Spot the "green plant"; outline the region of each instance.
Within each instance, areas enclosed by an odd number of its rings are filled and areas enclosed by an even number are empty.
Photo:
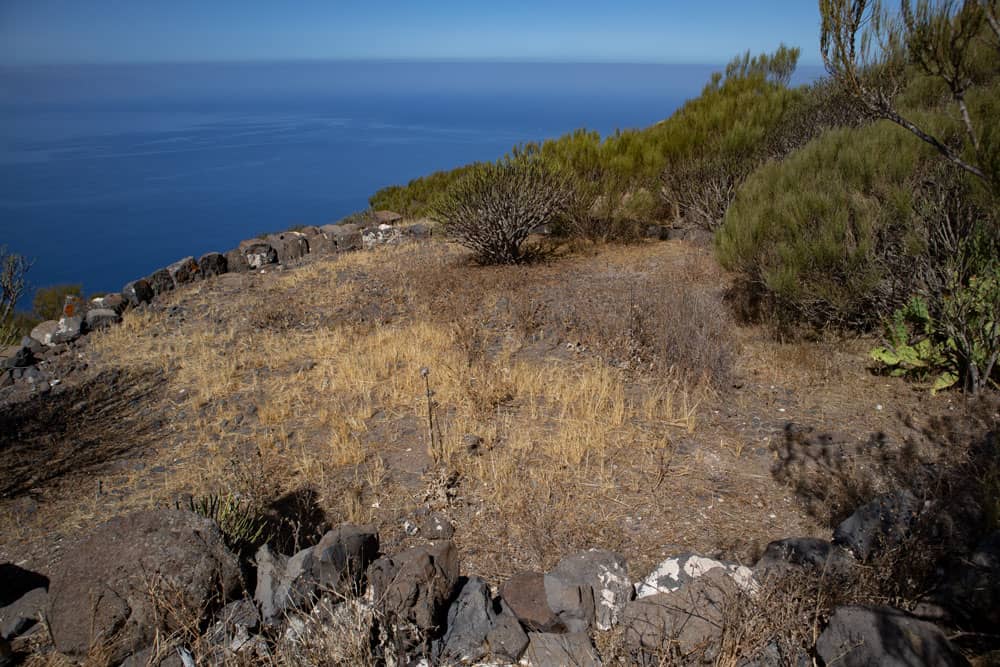
[[[441,224],[446,235],[458,243],[475,251],[482,262],[492,264],[508,264],[520,262],[523,257],[521,246],[533,229],[556,219],[564,212],[569,201],[570,191],[566,184],[539,160],[529,157],[503,159],[496,163],[486,163],[478,165],[452,186],[435,206],[432,218]]]
[[[62,314],[66,296],[75,296],[80,297],[82,293],[82,284],[61,284],[38,289],[33,300],[33,308],[35,315],[43,320],[58,320]]]
[[[883,366],[891,376],[908,377],[921,381],[934,377],[931,388],[933,393],[952,386],[959,380],[958,369],[953,358],[954,341],[940,341],[935,338],[936,328],[926,302],[921,297],[913,297],[904,307],[896,310],[885,331],[887,345],[874,348],[870,353],[871,358]]]
[[[887,345],[873,349],[870,356],[885,367],[891,375],[908,377],[921,381],[932,379],[931,393],[954,386],[960,382],[972,394],[991,384],[998,386],[994,376],[1000,349],[1000,261],[994,259],[981,274],[969,277],[964,285],[956,281],[939,298],[936,318],[924,297],[913,297],[906,306],[896,311],[886,329]]]
[[[215,522],[229,547],[240,553],[251,551],[268,540],[266,518],[261,515],[252,501],[246,500],[231,494],[209,494],[198,498],[192,497],[188,499],[188,509]],[[181,510],[181,504],[178,500],[174,505]]]

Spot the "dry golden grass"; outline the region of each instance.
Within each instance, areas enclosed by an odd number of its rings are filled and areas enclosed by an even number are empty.
[[[673,454],[673,440],[695,433],[700,407],[714,391],[662,366],[654,373],[619,367],[588,346],[566,348],[574,333],[562,329],[556,315],[574,307],[569,301],[532,310],[548,293],[567,300],[616,275],[671,272],[678,283],[704,278],[692,269],[696,262],[663,245],[610,248],[591,256],[565,259],[554,265],[495,268],[470,266],[464,253],[439,243],[408,245],[317,262],[283,274],[256,277],[238,293],[222,298],[207,285],[196,292],[169,297],[184,308],[184,322],[172,320],[168,309],[127,313],[123,325],[90,337],[94,356],[127,368],[154,368],[166,374],[168,402],[177,436],[160,459],[171,461],[160,485],[147,491],[160,499],[237,485],[234,467],[260,467],[273,495],[305,487],[316,489],[327,517],[381,522],[391,529],[399,517],[421,503],[436,462],[429,449],[423,368],[428,368],[441,467],[458,475],[462,501],[447,508],[464,528],[458,539],[483,545],[497,539],[508,543],[508,559],[483,558],[497,574],[518,564],[539,566],[570,548],[559,539],[582,543],[592,510],[606,542],[619,546],[632,539],[622,529],[624,519],[656,504],[667,479],[685,479],[684,468]],[[484,440],[480,454],[468,455],[463,438],[472,433]],[[513,534],[536,547],[514,546]],[[566,275],[580,276],[567,286]]]

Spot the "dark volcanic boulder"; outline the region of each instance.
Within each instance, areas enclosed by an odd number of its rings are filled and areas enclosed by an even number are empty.
[[[284,264],[301,258],[310,253],[310,245],[305,235],[297,232],[284,232],[280,234],[268,236],[265,240],[275,249],[279,262]]]
[[[151,302],[155,294],[150,283],[145,278],[127,283],[122,290],[122,295],[128,303],[134,307],[142,304]]]
[[[198,262],[199,270],[203,277],[207,277],[221,275],[228,272],[228,266],[227,257],[217,252],[212,252],[202,255]]]
[[[175,283],[168,270],[164,268],[158,270],[146,278],[146,280],[152,289],[154,295],[158,295],[175,289]]]
[[[493,599],[486,583],[477,577],[471,577],[462,587],[457,598],[449,609],[447,619],[447,630],[440,644],[440,654],[448,661],[456,661],[463,664],[478,661],[488,656],[516,662],[527,647],[528,638],[518,621],[502,599]]]
[[[278,254],[274,247],[260,239],[251,239],[240,244],[240,250],[247,264],[250,269],[259,269],[278,262]]]
[[[175,262],[167,267],[167,270],[174,282],[178,286],[195,281],[201,277],[200,268],[198,263],[193,257],[189,256]]]
[[[458,552],[450,541],[440,541],[432,545],[413,548],[394,556],[385,556],[374,562],[369,569],[368,578],[374,597],[390,625],[395,626],[401,634],[411,627],[424,636],[445,627],[448,605],[459,578],[459,565]],[[411,635],[407,641],[416,646],[421,637]]]
[[[499,593],[515,615],[530,631],[559,633],[567,631],[564,624],[548,605],[543,574],[536,572],[522,572],[515,575],[501,585]]]
[[[860,507],[834,530],[833,543],[848,548],[859,560],[865,560],[885,547],[897,544],[910,530],[919,512],[920,502],[911,492],[904,490],[882,496]]]
[[[101,644],[110,662],[120,661],[150,645],[158,631],[173,632],[183,623],[198,623],[201,615],[222,604],[229,595],[238,589],[240,573],[236,557],[225,547],[221,533],[211,520],[189,512],[160,509],[143,511],[114,519],[97,527],[90,535],[67,551],[50,583],[47,619],[57,650],[75,658],[84,657],[92,645]]]
[[[628,575],[626,562],[621,555],[609,551],[592,549],[564,557],[551,572],[545,575],[544,582],[548,605],[560,618],[570,632],[586,631],[592,623],[599,630],[608,630],[616,624],[626,604],[632,599],[634,591]]]
[[[228,272],[235,273],[247,272],[250,268],[242,249],[238,248],[234,248],[226,252],[224,256],[225,258]]]
[[[780,571],[789,567],[796,567],[834,572],[846,572],[855,562],[848,551],[827,541],[814,538],[787,538],[769,543],[763,554],[753,568],[756,573]]]
[[[842,667],[866,667],[876,665],[883,667],[910,667],[920,665],[951,667],[965,666],[969,663],[954,649],[941,630],[932,624],[915,618],[899,610],[888,607],[865,607],[851,606],[836,609],[827,627],[816,642],[816,652],[827,664]]]
[[[312,575],[324,590],[331,590],[343,594],[350,592],[360,592],[365,573],[370,564],[375,561],[379,553],[379,536],[374,526],[360,526],[344,524],[326,533],[314,549],[312,568]]]

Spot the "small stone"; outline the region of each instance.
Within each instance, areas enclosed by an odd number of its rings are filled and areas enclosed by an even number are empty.
[[[73,341],[80,337],[83,333],[84,325],[84,320],[82,315],[64,316],[59,321],[55,331],[51,337],[52,344],[68,343]]]
[[[872,555],[885,547],[897,544],[909,531],[919,512],[920,504],[917,498],[906,489],[882,496],[860,507],[834,530],[833,543],[849,549],[860,560],[866,560]]]

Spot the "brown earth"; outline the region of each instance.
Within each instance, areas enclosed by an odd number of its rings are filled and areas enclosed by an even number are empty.
[[[622,552],[637,579],[666,555],[689,550],[750,563],[769,541],[789,536],[830,536],[832,522],[848,514],[860,497],[890,483],[878,463],[937,416],[962,414],[963,399],[872,374],[865,354],[874,340],[834,338],[782,344],[763,326],[737,324],[723,303],[729,282],[706,249],[672,241],[561,253],[533,266],[479,267],[461,250],[434,241],[312,260],[288,270],[222,276],[164,296],[153,308],[127,313],[123,325],[93,334],[71,351],[86,367],[47,396],[15,401],[0,395],[0,559],[50,573],[63,545],[101,520],[138,508],[172,505],[185,494],[234,491],[262,506],[294,507],[299,524],[292,538],[303,544],[326,525],[346,520],[378,524],[384,551],[393,552],[410,542],[401,525],[428,510],[440,510],[454,522],[463,571],[497,583],[521,569],[545,570],[572,550],[597,546]],[[427,386],[433,392],[433,450],[428,433]],[[483,440],[474,453],[467,447],[470,433]]]

